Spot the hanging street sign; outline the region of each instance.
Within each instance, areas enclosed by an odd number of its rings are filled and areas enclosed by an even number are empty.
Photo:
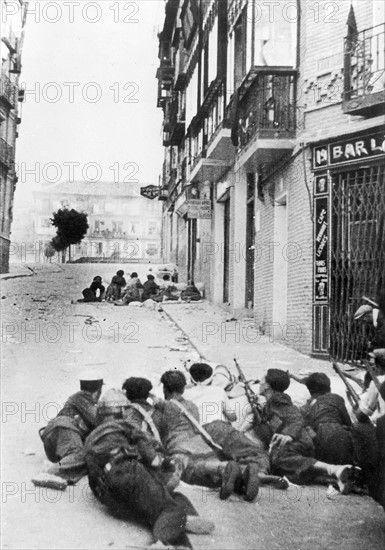
[[[210,219],[212,216],[211,201],[208,199],[189,199],[187,202],[187,217],[190,219]]]
[[[159,186],[153,185],[148,185],[148,186],[140,188],[140,194],[146,198],[151,199],[151,200],[159,196],[160,192],[160,190]]]

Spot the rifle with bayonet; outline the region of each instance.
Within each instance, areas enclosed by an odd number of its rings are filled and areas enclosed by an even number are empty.
[[[359,378],[359,377],[347,372],[344,372],[345,377],[351,380],[353,380],[363,391],[365,388],[365,386],[364,381]]]
[[[333,368],[335,372],[339,375],[341,379],[344,383],[346,387],[347,393],[347,397],[351,405],[354,409],[359,407],[360,398],[355,390],[352,386],[343,372],[336,362],[332,362]]]
[[[266,446],[268,446],[272,438],[282,424],[281,420],[275,413],[271,418],[266,418],[263,408],[258,402],[258,396],[250,387],[251,382],[247,381],[241,368],[235,357],[234,361],[239,374],[239,379],[244,385],[246,395],[252,409],[254,417],[254,430],[256,434]]]
[[[343,372],[344,376],[349,379],[352,380],[363,390],[365,389],[365,385],[364,383],[359,377],[347,372]],[[287,371],[288,374],[290,378],[301,384],[305,385],[307,377],[301,378]]]
[[[376,387],[380,394],[381,396],[381,384],[377,376],[374,371],[373,367],[369,361],[364,359],[363,361],[366,368]]]
[[[256,423],[260,424],[264,422],[263,417],[263,413],[261,405],[258,402],[258,397],[256,393],[250,388],[251,382],[246,380],[245,376],[236,358],[234,356],[234,362],[238,372],[240,381],[244,385],[246,396],[252,409]]]

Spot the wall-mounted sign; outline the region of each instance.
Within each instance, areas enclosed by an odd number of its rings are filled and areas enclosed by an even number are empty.
[[[191,199],[187,201],[187,217],[190,219],[211,219],[212,215],[211,201],[207,199]]]
[[[327,194],[328,192],[328,175],[326,174],[322,174],[324,175],[319,175],[315,176],[314,194],[316,195]]]
[[[148,185],[148,186],[140,188],[140,194],[145,197],[152,200],[153,199],[159,196],[160,190],[159,186],[153,185]]]
[[[317,169],[354,162],[385,156],[385,131],[380,131],[375,133],[346,138],[337,142],[315,147],[313,149],[313,169]]]
[[[328,241],[329,237],[328,232],[328,196],[316,197],[314,200],[314,258],[314,302],[324,302],[328,300]]]

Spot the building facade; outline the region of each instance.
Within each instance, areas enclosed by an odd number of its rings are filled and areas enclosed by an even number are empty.
[[[136,260],[159,261],[161,254],[160,228],[161,224],[161,206],[159,201],[146,199],[139,194],[139,188],[130,184],[106,182],[91,183],[87,182],[63,182],[34,192],[34,238],[33,243],[26,244],[24,255],[30,261],[43,261],[45,248],[56,233],[56,228],[51,224],[52,213],[61,208],[74,209],[87,214],[89,227],[87,234],[80,244],[71,246],[71,261],[77,260],[110,261],[114,262]],[[23,253],[19,242],[19,253]]]
[[[177,263],[185,277],[205,282],[207,296],[215,303],[229,305],[234,314],[252,313],[259,330],[305,353],[351,360],[360,359],[366,336],[352,321],[353,312],[360,304],[362,295],[374,296],[384,284],[385,263],[384,98],[385,67],[384,56],[385,16],[383,2],[364,0],[308,3],[304,0],[272,2],[254,0],[168,1],[160,39],[158,79],[158,104],[164,110],[163,141],[165,152],[162,180],[163,219],[162,230],[165,260]]]
[[[17,176],[15,172],[15,157],[16,139],[18,135],[18,125],[22,122],[18,106],[19,102],[23,100],[23,93],[18,87],[21,68],[21,56],[24,37],[24,32],[27,10],[27,3],[22,0],[10,3],[5,0],[1,0],[2,22],[1,55],[0,100],[0,273],[6,273],[9,269],[10,239],[13,209],[14,193],[17,181]]]

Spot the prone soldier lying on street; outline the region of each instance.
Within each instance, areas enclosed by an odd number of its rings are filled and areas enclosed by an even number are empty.
[[[190,377],[194,387],[187,388],[184,395],[198,407],[201,423],[203,427],[217,444],[221,446],[225,455],[240,464],[255,464],[260,482],[273,484],[280,488],[287,488],[287,483],[282,477],[270,475],[270,462],[268,454],[262,441],[255,436],[252,441],[243,433],[232,426],[231,422],[237,421],[237,415],[231,408],[226,392],[223,388],[211,384],[214,374],[214,369],[206,363],[193,363],[189,369]]]
[[[253,465],[241,466],[224,455],[220,446],[216,444],[209,435],[199,424],[199,413],[196,406],[182,397],[186,382],[184,374],[180,371],[169,371],[164,373],[161,379],[164,389],[165,402],[157,402],[155,408],[146,402],[146,395],[138,391],[137,379],[127,379],[122,387],[131,403],[138,404],[149,413],[168,454],[174,458],[182,480],[189,484],[213,487],[220,487],[220,497],[223,501],[236,491],[244,495],[245,500],[252,501],[257,496],[259,488],[258,469]],[[153,432],[148,421],[147,426]]]
[[[39,431],[47,457],[52,463],[59,463],[59,467],[52,467],[50,472],[59,476],[70,484],[74,484],[87,473],[84,457],[84,440],[95,427],[97,420],[97,403],[101,394],[103,382],[102,378],[96,378],[92,373],[83,375],[80,380],[80,390],[68,398],[63,407],[56,417],[49,421],[48,425]]]
[[[151,528],[155,539],[165,544],[191,546],[185,532],[211,533],[214,527],[212,523],[199,518],[196,511],[190,502],[184,495],[168,490],[162,474],[173,468],[170,459],[164,457],[161,446],[154,438],[150,437],[123,417],[128,403],[124,393],[118,390],[109,390],[100,401],[98,407],[98,427],[90,434],[85,443],[85,458],[88,468],[90,486],[96,497],[113,511],[118,511],[148,524]]]
[[[289,395],[283,392],[290,386],[290,379],[288,373],[279,369],[269,369],[261,383],[260,392],[267,400],[263,410],[264,419],[270,431],[268,438],[270,442],[270,448],[269,452],[273,473],[286,476],[292,483],[308,483],[312,482],[329,483],[334,479],[341,493],[345,495],[349,493],[356,474],[354,467],[349,464],[341,465],[331,464],[317,460],[311,433],[306,427],[300,410],[293,404]]]
[[[323,373],[313,373],[303,381],[311,394],[310,398],[302,410],[306,425],[310,426],[315,433],[313,441],[315,448],[315,456],[318,460],[339,465],[352,464],[359,466],[365,474],[369,474],[376,467],[377,457],[377,445],[375,429],[372,423],[368,421],[352,423],[343,398],[337,394],[331,393],[331,383],[329,377]]]

